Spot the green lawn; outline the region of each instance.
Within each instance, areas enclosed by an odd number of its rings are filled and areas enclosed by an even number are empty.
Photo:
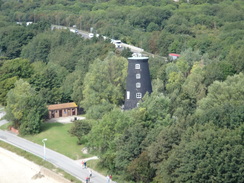
[[[58,152],[71,158],[75,160],[79,159],[86,158],[93,156],[94,155],[88,154],[83,154],[81,150],[85,146],[79,145],[77,145],[77,138],[73,136],[72,137],[68,131],[69,131],[73,124],[71,123],[67,124],[57,123],[44,123],[42,127],[42,132],[38,134],[34,135],[23,136],[23,139],[24,138],[38,144],[43,145],[42,140],[46,138],[47,138],[47,141],[45,141],[46,147]],[[99,160],[89,160],[88,163],[89,167],[90,167],[95,170],[106,176],[109,173],[108,170],[103,168],[99,166]],[[6,130],[7,128],[11,123],[8,123],[0,127],[1,129]],[[0,142],[0,147],[1,145],[1,140]],[[38,164],[40,164],[39,161]]]
[[[42,128],[42,132],[36,135],[26,136],[24,136],[24,138],[38,144],[43,145],[42,140],[43,139],[47,138],[48,139],[45,143],[47,148],[49,148],[60,153],[69,157],[75,160],[83,158],[85,158],[92,156],[88,154],[83,154],[81,150],[85,146],[79,145],[77,145],[77,138],[73,136],[70,135],[68,131],[69,131],[73,124],[71,123],[67,124],[57,123],[44,123]]]

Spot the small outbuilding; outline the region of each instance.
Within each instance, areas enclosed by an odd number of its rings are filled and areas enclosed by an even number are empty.
[[[48,105],[49,119],[54,118],[64,117],[73,116],[77,115],[78,107],[76,104],[77,103],[72,102],[70,103],[64,103],[60,104]]]
[[[171,60],[175,60],[179,58],[180,56],[180,54],[172,53],[170,53],[169,56]]]

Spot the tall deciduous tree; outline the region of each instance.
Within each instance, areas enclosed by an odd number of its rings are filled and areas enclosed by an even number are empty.
[[[7,114],[6,116],[8,120],[12,121],[14,127],[20,129],[20,133],[25,134],[31,134],[40,132],[40,127],[42,120],[46,117],[47,113],[47,108],[43,99],[38,96],[33,88],[31,88],[30,84],[20,79],[15,84],[15,88],[11,89],[7,95],[7,103],[6,110]]]
[[[143,150],[142,145],[141,145],[146,136],[147,131],[146,128],[144,128],[142,124],[136,123],[138,124],[135,124],[126,130],[122,136],[118,139],[117,144],[117,150],[116,154],[115,163],[116,171],[119,172],[123,173],[123,172],[131,161],[138,157],[142,152]]]
[[[78,139],[78,144],[83,144],[87,142],[88,140],[86,135],[90,132],[91,128],[91,122],[86,120],[77,120],[74,123],[74,125],[70,130],[69,132],[74,136],[76,136]]]
[[[105,167],[112,171],[114,171],[115,170],[114,159],[116,156],[116,150],[117,146],[116,141],[124,132],[128,127],[131,122],[129,117],[126,113],[120,112],[122,111],[118,109],[114,109],[103,116],[103,117],[100,121],[94,122],[91,131],[87,137],[89,140],[87,144],[90,149],[95,152],[98,153],[101,159],[101,164]]]
[[[11,89],[14,87],[14,83],[20,78],[27,79],[29,79],[33,73],[33,69],[30,64],[30,62],[26,59],[16,58],[18,59],[9,60],[5,60],[0,68],[0,102],[2,105],[6,105],[6,95],[10,89]]]
[[[148,155],[149,154],[145,151],[141,153],[139,157],[135,159],[131,162],[130,162],[128,167],[127,170],[127,178],[136,182],[148,182],[152,181],[153,175],[154,177],[154,170],[150,165],[150,161]]]
[[[228,77],[224,82],[215,81],[208,89],[208,93],[206,97],[199,101],[198,106],[199,104],[198,111],[199,113],[204,112],[204,110],[208,110],[216,106],[220,106],[226,104],[230,104],[238,106],[238,105],[242,105],[244,100],[244,88],[242,87],[244,80],[244,74],[240,72],[240,74]]]
[[[19,78],[29,78],[33,73],[33,69],[30,64],[29,60],[20,58],[16,58],[18,59],[8,60],[4,61],[2,66],[0,68],[0,81],[2,81],[2,80],[16,76]]]
[[[88,116],[95,117],[93,113],[100,111],[99,113],[103,114],[107,110],[111,110],[112,106],[118,105],[122,105],[124,98],[124,92],[126,72],[127,66],[126,68],[127,60],[121,57],[117,57],[114,55],[109,55],[104,61],[96,60],[91,66],[89,71],[86,75],[84,82],[84,86],[83,95],[84,99],[81,103],[81,107],[82,105],[86,111]],[[96,116],[97,118],[102,116]]]

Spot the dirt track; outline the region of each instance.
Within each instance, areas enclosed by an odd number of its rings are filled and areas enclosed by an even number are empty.
[[[71,182],[67,180],[62,177],[62,176],[57,174],[30,161],[26,159],[0,147],[0,183],[69,183]]]

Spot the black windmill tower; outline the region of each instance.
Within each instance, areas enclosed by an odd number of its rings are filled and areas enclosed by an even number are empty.
[[[125,99],[124,110],[128,110],[137,107],[139,102],[145,94],[146,92],[151,93],[152,91],[151,81],[150,76],[148,61],[148,57],[132,57],[128,58],[128,71],[126,82],[126,95]]]

